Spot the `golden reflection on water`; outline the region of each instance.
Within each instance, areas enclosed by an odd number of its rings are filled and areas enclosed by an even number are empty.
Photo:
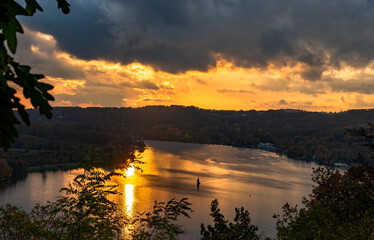
[[[111,180],[111,184],[112,183],[118,184],[117,191],[121,194],[113,195],[110,198],[116,203],[117,203],[123,214],[130,220],[135,216],[135,204],[136,200],[135,193],[136,182],[139,177],[136,172],[134,167],[130,167],[130,168],[126,170],[122,170],[125,177],[115,177]],[[127,224],[122,230],[123,236],[127,236],[135,227],[131,224]],[[130,170],[132,168],[134,168],[134,171]],[[129,174],[129,172],[132,173],[133,174]]]
[[[127,212],[128,217],[132,217],[133,215],[133,210],[132,208],[134,200],[134,185],[130,184],[126,184],[125,187],[125,191],[124,195],[125,199],[125,204],[124,209],[126,209],[126,214]]]
[[[141,154],[141,161],[147,162],[145,163],[147,164],[135,165],[140,168],[144,171],[143,173],[132,165],[127,169],[123,169],[122,172],[125,177],[115,177],[107,184],[113,183],[118,185],[117,189],[120,194],[111,196],[111,199],[115,201],[121,209],[123,213],[129,218],[132,218],[136,216],[138,212],[149,211],[153,205],[153,200],[157,199],[153,197],[151,201],[149,198],[153,194],[154,190],[147,186],[147,179],[145,175],[149,174],[152,175],[157,175],[157,166],[154,165],[154,154],[153,149],[149,149]],[[127,234],[129,229],[133,228],[133,226],[126,226],[126,228],[122,230],[124,234]]]

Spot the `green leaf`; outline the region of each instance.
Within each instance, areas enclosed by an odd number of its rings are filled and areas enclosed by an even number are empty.
[[[14,101],[19,114],[20,114],[21,117],[23,121],[26,125],[30,126],[31,122],[30,124],[29,116],[25,110],[25,107],[20,103],[20,99],[18,97],[14,97],[13,100]]]
[[[38,4],[36,0],[25,0],[26,4],[26,9],[25,7],[26,11],[31,15],[35,15],[33,14],[37,11],[35,10],[43,11],[43,10],[39,4]]]
[[[40,91],[45,92],[46,92],[53,89],[54,87],[52,85],[41,82],[37,82],[36,86]]]
[[[24,8],[14,1],[6,0],[8,1],[3,1],[0,3],[0,7],[3,12],[2,11],[2,16],[0,19],[0,28],[9,48],[10,51],[14,54],[15,54],[17,45],[16,33],[18,32],[23,33],[23,31],[22,27],[16,18],[17,15],[29,15],[29,14]]]
[[[57,0],[59,10],[60,8],[61,10],[64,14],[68,14],[70,11],[70,4],[65,0]]]
[[[0,6],[4,12],[2,14],[6,16],[7,16],[8,21],[5,22],[5,24],[9,24],[12,18],[15,18],[16,15],[28,15],[28,13],[23,7],[13,0],[3,0],[0,2]],[[4,19],[3,17],[2,20]]]
[[[23,30],[21,26],[17,20],[15,20],[11,26],[4,28],[3,29],[3,35],[6,40],[7,40],[7,44],[9,48],[10,51],[14,54],[15,54],[17,46],[17,42],[16,33],[18,32],[23,33]]]

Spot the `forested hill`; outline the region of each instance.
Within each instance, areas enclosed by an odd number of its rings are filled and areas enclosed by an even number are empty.
[[[356,160],[358,151],[366,154],[358,139],[345,133],[346,129],[366,127],[368,122],[374,122],[374,110],[353,110],[337,113],[323,113],[292,110],[246,111],[228,111],[206,110],[194,107],[174,106],[149,106],[140,108],[92,108],[58,107],[54,109],[52,120],[42,119],[36,110],[29,110],[33,130],[41,124],[73,123],[90,125],[93,130],[103,128],[114,128],[145,139],[217,144],[251,147],[257,147],[260,142],[274,144],[278,152],[294,158],[317,161],[326,164],[333,164],[337,162],[350,162]],[[20,132],[24,134],[30,134],[30,130],[25,127],[20,127]]]

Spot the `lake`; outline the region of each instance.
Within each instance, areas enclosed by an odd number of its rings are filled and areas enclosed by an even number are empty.
[[[180,239],[200,239],[200,223],[209,224],[213,221],[209,215],[211,201],[218,198],[220,210],[231,221],[235,214],[234,208],[244,206],[249,211],[253,223],[259,226],[259,232],[263,232],[268,236],[275,237],[275,220],[271,217],[275,214],[280,214],[283,205],[288,202],[292,205],[301,204],[302,197],[308,195],[312,189],[311,175],[313,167],[319,167],[314,163],[295,160],[280,156],[275,153],[254,149],[215,145],[179,143],[175,142],[145,141],[149,148],[140,155],[147,164],[141,165],[143,173],[137,172],[126,179],[119,179],[112,180],[120,184],[120,191],[124,194],[116,199],[120,205],[131,216],[137,211],[151,210],[155,200],[162,201],[167,201],[173,198],[179,199],[184,197],[188,198],[194,211],[191,215],[191,219],[183,218],[180,221],[187,233]],[[28,211],[37,203],[44,203],[49,200],[55,200],[59,189],[75,178],[83,170],[78,170],[40,173],[30,173],[28,177],[8,187],[0,189],[0,206],[9,203],[22,207]],[[197,177],[201,183],[199,191],[196,185]]]

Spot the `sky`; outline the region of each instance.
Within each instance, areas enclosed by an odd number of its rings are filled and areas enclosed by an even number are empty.
[[[23,64],[31,65],[33,73],[44,73],[45,81],[55,86],[52,92],[56,99],[52,106],[109,107],[139,107],[149,105],[191,105],[208,109],[256,110],[279,109],[301,109],[311,111],[344,111],[349,109],[374,108],[374,0],[134,0],[70,0],[71,11],[67,16],[60,12],[55,1],[39,0],[43,10],[32,17],[19,17],[26,33],[18,35],[18,47],[15,58]]]

